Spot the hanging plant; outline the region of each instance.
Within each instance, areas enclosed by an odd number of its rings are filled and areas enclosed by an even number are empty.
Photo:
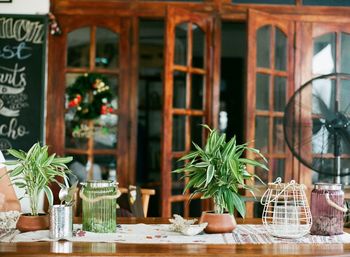
[[[112,100],[113,94],[106,78],[106,77],[100,74],[90,73],[77,77],[74,83],[67,88],[66,92],[68,96],[68,108],[75,108],[75,113],[74,120],[78,121],[85,120],[89,120],[99,118],[103,114],[113,113],[113,109],[110,102]]]

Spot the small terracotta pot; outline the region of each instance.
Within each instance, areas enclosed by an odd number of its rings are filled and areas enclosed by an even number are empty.
[[[229,233],[233,231],[236,228],[237,224],[235,219],[234,216],[228,213],[221,214],[217,214],[213,212],[202,212],[199,223],[202,223],[207,222],[208,224],[204,231],[207,233]]]
[[[37,216],[32,216],[28,214],[22,214],[17,222],[16,228],[20,231],[23,232],[33,231],[40,230],[45,230],[49,228],[49,215],[47,214],[40,214]]]

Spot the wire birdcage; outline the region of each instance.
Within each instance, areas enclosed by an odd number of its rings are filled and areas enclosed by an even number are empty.
[[[284,238],[299,238],[309,233],[312,223],[312,217],[305,193],[305,185],[301,184],[298,184],[293,180],[288,183],[281,183],[281,178],[277,178],[275,182],[268,184],[268,188],[261,199],[261,203],[264,207],[262,217],[263,224],[268,233],[274,236]]]

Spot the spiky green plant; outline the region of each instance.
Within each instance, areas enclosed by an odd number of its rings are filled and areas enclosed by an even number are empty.
[[[235,136],[227,142],[225,133],[220,135],[218,131],[214,129],[210,129],[207,125],[202,125],[209,130],[209,135],[203,149],[193,142],[196,150],[182,157],[179,161],[186,161],[185,167],[172,171],[176,173],[184,173],[183,177],[188,177],[188,182],[183,192],[193,188],[192,195],[199,193],[202,194],[202,199],[212,198],[214,202],[214,207],[215,213],[223,213],[227,210],[231,215],[236,208],[243,218],[246,212],[244,202],[239,193],[240,188],[249,190],[254,195],[254,188],[246,184],[246,180],[251,180],[254,178],[260,179],[257,175],[249,173],[246,169],[246,165],[252,165],[263,169],[268,170],[266,165],[253,159],[243,158],[244,151],[250,151],[267,163],[266,159],[257,149],[248,147],[248,143],[242,144],[237,144]]]
[[[48,152],[48,146],[41,146],[39,142],[36,143],[26,152],[22,150],[9,149],[8,153],[18,159],[5,162],[6,165],[15,165],[14,169],[9,171],[8,174],[12,179],[12,183],[18,187],[23,188],[30,201],[31,215],[38,215],[39,197],[40,192],[44,191],[48,199],[49,204],[53,205],[53,195],[49,185],[52,182],[59,184],[62,188],[63,185],[56,179],[60,177],[67,180],[67,174],[71,172],[66,165],[68,163],[72,160],[72,157],[65,157],[61,158],[56,156],[55,154],[49,155]]]

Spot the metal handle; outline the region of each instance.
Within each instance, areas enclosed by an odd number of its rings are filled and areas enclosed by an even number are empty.
[[[346,213],[348,210],[346,206],[342,207],[340,206],[330,199],[329,194],[330,193],[326,193],[325,196],[326,200],[329,205],[342,212]]]

